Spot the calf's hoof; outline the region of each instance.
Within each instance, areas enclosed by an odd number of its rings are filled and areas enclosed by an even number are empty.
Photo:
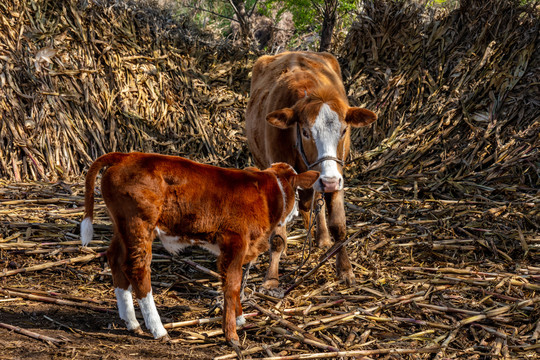
[[[244,357],[242,353],[242,350],[240,345],[239,340],[232,339],[228,341],[230,345],[234,350],[236,353],[239,359],[244,359]]]
[[[131,329],[127,329],[129,330],[135,334],[138,335],[143,335],[144,333],[144,331],[142,330],[140,326],[136,326],[138,327]]]
[[[157,339],[155,340],[158,340],[160,342],[167,343],[171,341],[171,339],[168,334],[168,333],[164,335]]]

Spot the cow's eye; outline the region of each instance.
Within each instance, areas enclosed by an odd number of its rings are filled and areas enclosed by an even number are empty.
[[[341,137],[345,136],[345,135],[347,131],[347,127],[342,130]]]
[[[302,129],[302,136],[307,139],[311,138],[310,137],[310,135],[307,129]]]

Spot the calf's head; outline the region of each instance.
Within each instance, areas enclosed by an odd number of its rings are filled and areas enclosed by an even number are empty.
[[[320,177],[313,187],[316,191],[325,192],[333,192],[343,189],[342,164],[348,154],[350,143],[350,127],[357,127],[366,126],[377,120],[377,115],[369,110],[357,107],[349,107],[334,89],[326,89],[306,95],[289,108],[285,108],[269,113],[266,118],[267,122],[273,126],[283,129],[297,126],[297,149],[309,169],[313,168],[320,171]]]
[[[319,172],[310,170],[299,174],[288,164],[284,163],[276,163],[266,170],[267,171],[272,173],[276,176],[278,185],[283,199],[283,213],[279,222],[280,226],[290,221],[296,212],[296,190],[299,188],[306,189],[312,187],[319,177]]]

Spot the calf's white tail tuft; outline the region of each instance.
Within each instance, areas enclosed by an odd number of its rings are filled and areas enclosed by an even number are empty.
[[[81,241],[83,246],[87,246],[90,242],[92,240],[93,234],[93,230],[92,219],[91,217],[87,217],[81,222],[80,229],[81,237]]]

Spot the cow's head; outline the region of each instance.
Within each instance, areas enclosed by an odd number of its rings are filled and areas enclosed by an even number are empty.
[[[342,100],[335,90],[328,89],[323,91],[306,94],[292,108],[285,108],[271,112],[267,115],[266,120],[272,125],[282,129],[297,126],[297,150],[304,153],[306,165],[309,169],[313,168],[320,171],[320,177],[313,187],[316,191],[325,192],[331,192],[343,189],[343,178],[341,161],[346,161],[345,157],[348,153],[350,144],[350,127],[357,127],[366,126],[377,120],[377,115],[369,110],[357,107],[349,107],[346,102]]]
[[[288,164],[284,163],[275,163],[265,171],[273,173],[276,176],[279,189],[283,198],[284,209],[282,217],[280,220],[280,226],[290,221],[297,212],[296,195],[297,188],[307,189],[312,187],[319,177],[319,172],[310,170],[299,174]]]

